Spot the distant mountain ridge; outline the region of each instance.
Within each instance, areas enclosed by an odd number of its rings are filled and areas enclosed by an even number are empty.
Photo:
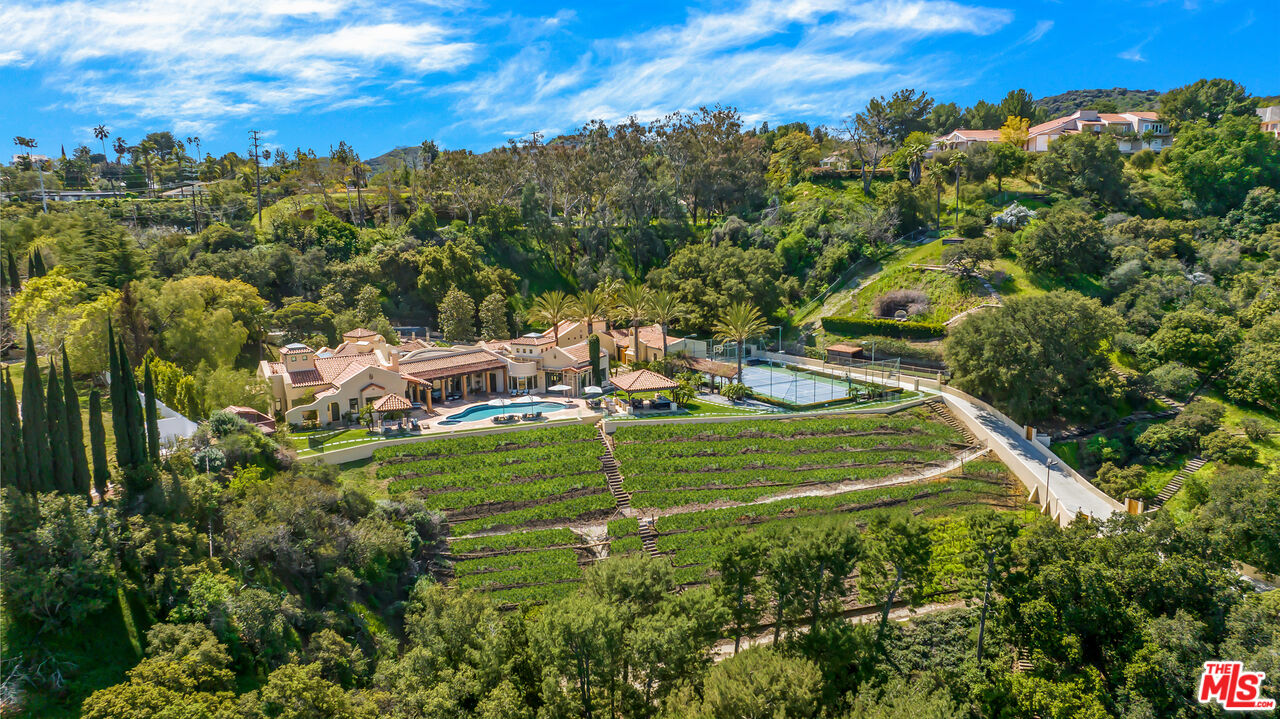
[[[1107,101],[1114,103],[1116,112],[1158,110],[1158,100],[1163,91],[1155,90],[1137,90],[1122,88],[1110,89],[1092,89],[1074,90],[1035,100],[1034,104],[1045,109],[1053,117],[1068,115],[1078,110],[1089,107],[1101,101]]]

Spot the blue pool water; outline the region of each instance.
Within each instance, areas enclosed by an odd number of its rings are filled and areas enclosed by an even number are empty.
[[[455,424],[459,422],[481,420],[504,414],[521,414],[540,411],[545,413],[565,409],[574,405],[550,401],[527,402],[523,401],[514,401],[506,407],[486,405],[479,405],[468,408],[456,414],[449,416],[439,424]]]

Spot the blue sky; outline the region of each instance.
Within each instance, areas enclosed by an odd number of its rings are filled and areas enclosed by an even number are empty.
[[[551,135],[572,130],[590,119],[652,118],[714,102],[738,107],[749,121],[836,123],[874,95],[913,85],[944,101],[997,100],[1011,88],[1024,87],[1040,98],[1070,89],[1116,87],[1165,89],[1207,76],[1232,77],[1257,94],[1280,94],[1275,32],[1280,25],[1280,2],[1041,1],[1007,2],[972,0],[750,0],[695,3],[647,2],[540,3],[457,0],[62,0],[28,2],[0,2],[0,123],[4,137],[33,136],[47,155],[84,141],[96,148],[91,128],[101,122],[132,143],[151,130],[172,129],[181,137],[200,135],[206,152],[244,151],[246,129],[259,128],[278,146],[313,148],[322,153],[343,138],[368,158],[397,146],[435,139],[444,147],[481,150],[536,130]]]

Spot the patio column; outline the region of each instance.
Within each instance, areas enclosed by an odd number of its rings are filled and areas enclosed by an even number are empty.
[[[428,385],[424,392],[426,399],[426,403],[427,411],[430,412],[432,411],[432,393],[433,385]]]
[[[458,379],[461,385],[461,389],[462,399],[465,400],[468,398],[467,377],[464,375]]]

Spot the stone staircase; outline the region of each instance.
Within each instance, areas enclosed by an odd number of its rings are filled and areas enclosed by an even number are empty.
[[[974,446],[979,444],[978,440],[963,422],[959,421],[950,410],[943,399],[935,397],[924,403],[925,407],[941,421],[953,429],[963,437],[967,445]]]
[[[1182,469],[1169,481],[1148,507],[1148,511],[1154,511],[1160,508],[1181,489],[1186,478],[1202,467],[1207,462],[1197,455],[1186,462]]]
[[[658,551],[657,540],[658,534],[655,528],[653,519],[648,517],[643,517],[638,520],[640,534],[645,552],[652,557],[658,556]]]
[[[631,507],[629,494],[623,490],[623,477],[613,452],[612,440],[604,430],[603,421],[599,426],[598,432],[600,440],[605,452],[598,457],[605,475],[608,487],[615,500],[618,510],[625,515],[629,513]]]

